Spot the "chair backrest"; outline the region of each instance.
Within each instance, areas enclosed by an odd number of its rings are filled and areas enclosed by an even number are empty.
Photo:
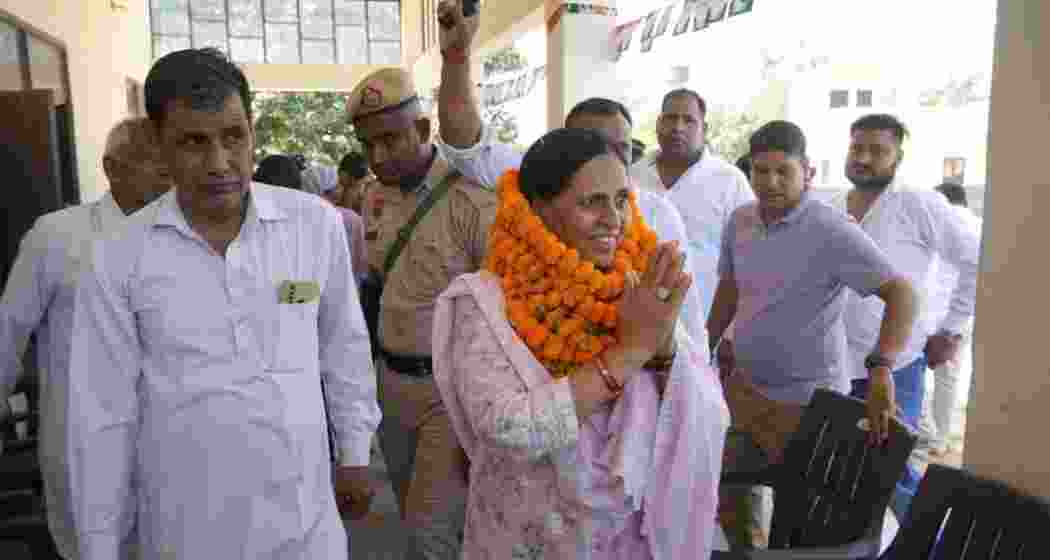
[[[783,462],[777,467],[774,485],[775,498],[769,549],[789,549],[846,545],[865,537],[874,528],[880,527],[885,510],[896,485],[902,475],[917,438],[907,427],[895,420],[890,421],[890,438],[884,446],[869,447],[865,403],[827,390],[818,390],[804,414],[799,427],[785,449]]]
[[[987,480],[962,470],[940,465],[930,465],[910,508],[910,522],[903,528],[886,554],[887,557],[941,560],[1005,560],[1044,559],[1050,557],[1046,541],[1050,533],[1050,502],[1021,492],[999,481]]]

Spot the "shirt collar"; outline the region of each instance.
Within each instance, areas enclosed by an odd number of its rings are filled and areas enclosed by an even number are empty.
[[[119,221],[124,219],[126,216],[123,211],[116,202],[111,192],[107,191],[97,203],[103,222],[107,222],[111,220]]]
[[[268,187],[252,182],[249,188],[248,207],[245,217],[245,223],[260,221],[278,221],[287,218],[286,213],[278,207],[273,199],[273,189],[282,187]],[[155,226],[161,226],[174,227],[188,233],[191,229],[187,220],[177,200],[176,189],[172,189],[162,197]]]
[[[447,176],[451,169],[449,164],[442,154],[440,150],[438,150],[429,169],[422,182],[410,193],[417,195],[418,198],[424,198]]]
[[[758,209],[757,202],[755,207],[759,217],[758,221],[759,225],[767,230],[771,230],[786,227],[797,222],[807,207],[812,203],[813,199],[809,192],[804,192],[798,204],[780,219],[773,223],[768,225],[761,219],[761,213]]]

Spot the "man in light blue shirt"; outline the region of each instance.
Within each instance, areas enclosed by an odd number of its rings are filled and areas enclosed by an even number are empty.
[[[900,351],[910,335],[914,314],[915,296],[910,284],[896,272],[885,255],[863,231],[842,213],[807,196],[805,137],[796,124],[775,120],[759,129],[751,138],[751,183],[758,200],[734,211],[725,230],[719,265],[720,278],[707,326],[715,345],[731,321],[735,321],[733,344],[726,344],[719,354],[732,364],[724,374],[746,374],[761,393],[776,401],[805,405],[816,388],[828,388],[847,394],[850,385],[844,369],[847,349],[842,317],[847,286],[862,296],[876,295],[887,303],[876,351],[883,361],[873,365],[869,374],[873,389],[867,401],[875,439],[884,442],[893,410],[893,382],[888,362]],[[764,467],[765,458],[748,433],[730,431],[725,470],[748,470]]]

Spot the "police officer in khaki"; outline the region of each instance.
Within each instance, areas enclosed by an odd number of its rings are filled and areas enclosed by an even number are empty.
[[[489,228],[494,220],[497,202],[495,193],[456,174],[431,142],[431,121],[424,115],[411,77],[405,70],[388,68],[369,75],[355,88],[348,101],[348,114],[379,184],[364,209],[369,266],[374,279],[379,279],[382,289],[378,307],[377,366],[383,417],[378,436],[403,518],[410,530],[408,559],[458,560],[466,500],[466,461],[432,378],[431,345],[435,300],[456,276],[478,270],[483,262]]]

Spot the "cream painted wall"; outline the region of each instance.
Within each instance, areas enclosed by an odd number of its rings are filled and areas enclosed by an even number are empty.
[[[253,90],[276,91],[351,91],[363,77],[384,66],[362,65],[298,64],[242,64],[241,67]]]
[[[90,201],[100,197],[108,188],[101,167],[101,158],[106,136],[111,126],[127,115],[125,80],[129,77],[142,82],[148,69],[150,49],[147,21],[147,8],[144,0],[127,0],[127,10],[112,10],[108,0],[0,0],[0,9],[32,28],[49,36],[65,46],[67,56],[74,117],[78,172],[83,200]]]
[[[544,0],[487,0],[482,7],[481,24],[475,44],[475,55],[483,54],[510,45],[518,37],[528,32],[544,26]],[[409,51],[407,61],[420,90],[429,92],[440,84],[440,54],[435,48],[417,57]],[[421,20],[422,12],[415,9],[408,11],[403,7],[402,12],[403,22],[410,18]],[[415,4],[423,5],[421,0],[413,0]],[[403,24],[403,32],[407,25]]]
[[[1050,207],[1050,179],[1038,164],[1045,159],[1045,131],[1050,130],[1050,43],[1044,31],[1050,27],[1050,5],[1044,0],[999,0],[990,117],[988,169],[989,174],[975,336],[974,391],[968,416],[964,464],[978,474],[998,479],[1050,499],[1050,451],[1045,444],[1050,367],[1046,357],[1046,320],[1050,313],[1050,299],[1046,295],[1047,278],[1050,274],[1046,246],[1050,225],[1041,212]]]

